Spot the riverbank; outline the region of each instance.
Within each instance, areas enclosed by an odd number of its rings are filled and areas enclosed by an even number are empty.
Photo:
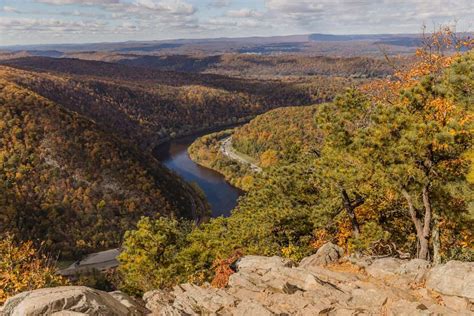
[[[216,171],[224,175],[225,179],[233,185],[245,191],[252,185],[255,174],[261,171],[261,168],[257,166],[255,161],[252,161],[239,154],[232,148],[231,137],[233,130],[229,129],[228,130],[212,133],[198,138],[189,148],[188,152],[192,160],[198,164]]]
[[[188,148],[200,135],[195,134],[168,142],[155,149],[155,157],[159,160],[169,169],[185,180],[190,187],[201,193],[203,197],[210,205],[212,217],[225,216],[229,216],[231,211],[237,204],[237,200],[244,192],[238,188],[230,184],[221,173],[201,165],[192,160],[188,152]]]

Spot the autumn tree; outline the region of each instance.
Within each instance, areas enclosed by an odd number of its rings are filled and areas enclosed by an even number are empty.
[[[40,288],[66,285],[67,281],[60,276],[55,274],[56,269],[51,258],[46,255],[40,250],[34,248],[31,241],[17,243],[12,235],[5,235],[0,240],[0,303],[3,303],[8,297],[13,296],[19,293]]]
[[[358,237],[360,233],[360,224],[357,218],[356,209],[364,203],[364,190],[369,174],[364,172],[368,168],[359,157],[360,144],[357,139],[359,131],[368,125],[371,108],[371,103],[364,95],[355,90],[349,90],[344,94],[338,97],[333,103],[321,105],[316,114],[316,123],[324,134],[324,143],[315,160],[315,166],[319,171],[321,179],[320,185],[323,192],[324,201],[321,202],[332,208],[335,214],[345,210],[350,219],[354,237]]]
[[[358,135],[361,147],[359,152],[366,165],[372,165],[376,181],[380,184],[398,191],[405,200],[409,216],[415,228],[417,239],[417,257],[423,259],[432,259],[436,262],[440,261],[439,227],[438,222],[439,218],[453,212],[459,216],[466,211],[472,191],[466,179],[470,161],[467,155],[472,146],[473,128],[472,103],[472,93],[474,82],[472,78],[473,53],[445,55],[445,49],[457,49],[461,45],[471,45],[469,40],[457,39],[455,34],[448,28],[442,28],[438,31],[425,37],[425,45],[416,53],[420,60],[406,71],[397,73],[396,79],[382,87],[383,83],[377,82],[367,90],[372,92],[373,110],[370,116],[371,123]],[[449,200],[458,199],[459,192],[462,192],[461,204],[454,208],[449,208]],[[433,248],[433,258],[429,250]]]

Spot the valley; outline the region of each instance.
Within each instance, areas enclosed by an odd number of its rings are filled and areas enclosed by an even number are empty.
[[[198,186],[198,190],[204,194],[211,208],[211,217],[225,216],[229,216],[231,211],[237,204],[237,200],[243,193],[240,189],[236,188],[229,184],[221,174],[217,172],[197,164],[189,158],[188,150],[189,146],[193,143],[198,136],[196,135],[182,138],[171,141],[159,146],[155,151],[155,155],[166,167],[175,172],[184,179],[190,183]]]
[[[429,273],[444,268],[474,271],[474,167],[473,152],[474,40],[448,28],[432,33],[396,35],[336,35],[314,34],[293,36],[58,45],[48,46],[6,47],[0,57],[0,303],[14,311],[17,296],[35,292],[55,302],[46,304],[45,310],[54,310],[58,300],[75,301],[66,293],[86,293],[80,304],[99,304],[87,295],[103,298],[120,310],[117,315],[176,312],[199,315],[206,311],[243,311],[250,316],[261,310],[267,316],[286,312],[283,305],[268,301],[281,297],[292,301],[291,315],[296,315],[302,301],[313,312],[381,313],[387,309],[403,310],[405,298],[416,312],[423,310],[418,301],[426,302],[431,310],[472,311],[473,293],[457,289],[452,299],[449,286],[439,287],[430,275],[409,276],[410,287],[398,284],[408,278],[406,271]],[[98,260],[103,253],[109,263],[94,262],[95,269],[75,273],[83,258]],[[365,304],[374,289],[387,292],[377,304]],[[68,274],[59,275],[57,261],[72,263]],[[341,302],[325,301],[341,296]],[[415,283],[430,280],[431,285]],[[398,293],[409,288],[409,295]]]

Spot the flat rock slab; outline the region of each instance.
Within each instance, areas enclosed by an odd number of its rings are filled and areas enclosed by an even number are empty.
[[[129,306],[124,305],[110,294],[105,292],[81,286],[62,286],[64,287],[46,288],[21,293],[8,299],[3,307],[2,311],[2,315],[21,316],[52,315],[80,315],[84,314],[89,315],[111,316],[132,315],[143,315],[146,310],[139,311],[141,307],[133,305],[132,300],[128,302]]]

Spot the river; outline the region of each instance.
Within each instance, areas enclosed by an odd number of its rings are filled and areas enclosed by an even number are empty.
[[[213,170],[204,167],[197,164],[191,160],[187,151],[188,147],[201,135],[192,135],[168,142],[159,146],[154,152],[156,157],[167,167],[178,174],[187,181],[197,183],[204,192],[208,202],[210,204],[213,217],[224,216],[229,216],[231,210],[237,205],[237,200],[244,192],[229,184],[221,174]]]

